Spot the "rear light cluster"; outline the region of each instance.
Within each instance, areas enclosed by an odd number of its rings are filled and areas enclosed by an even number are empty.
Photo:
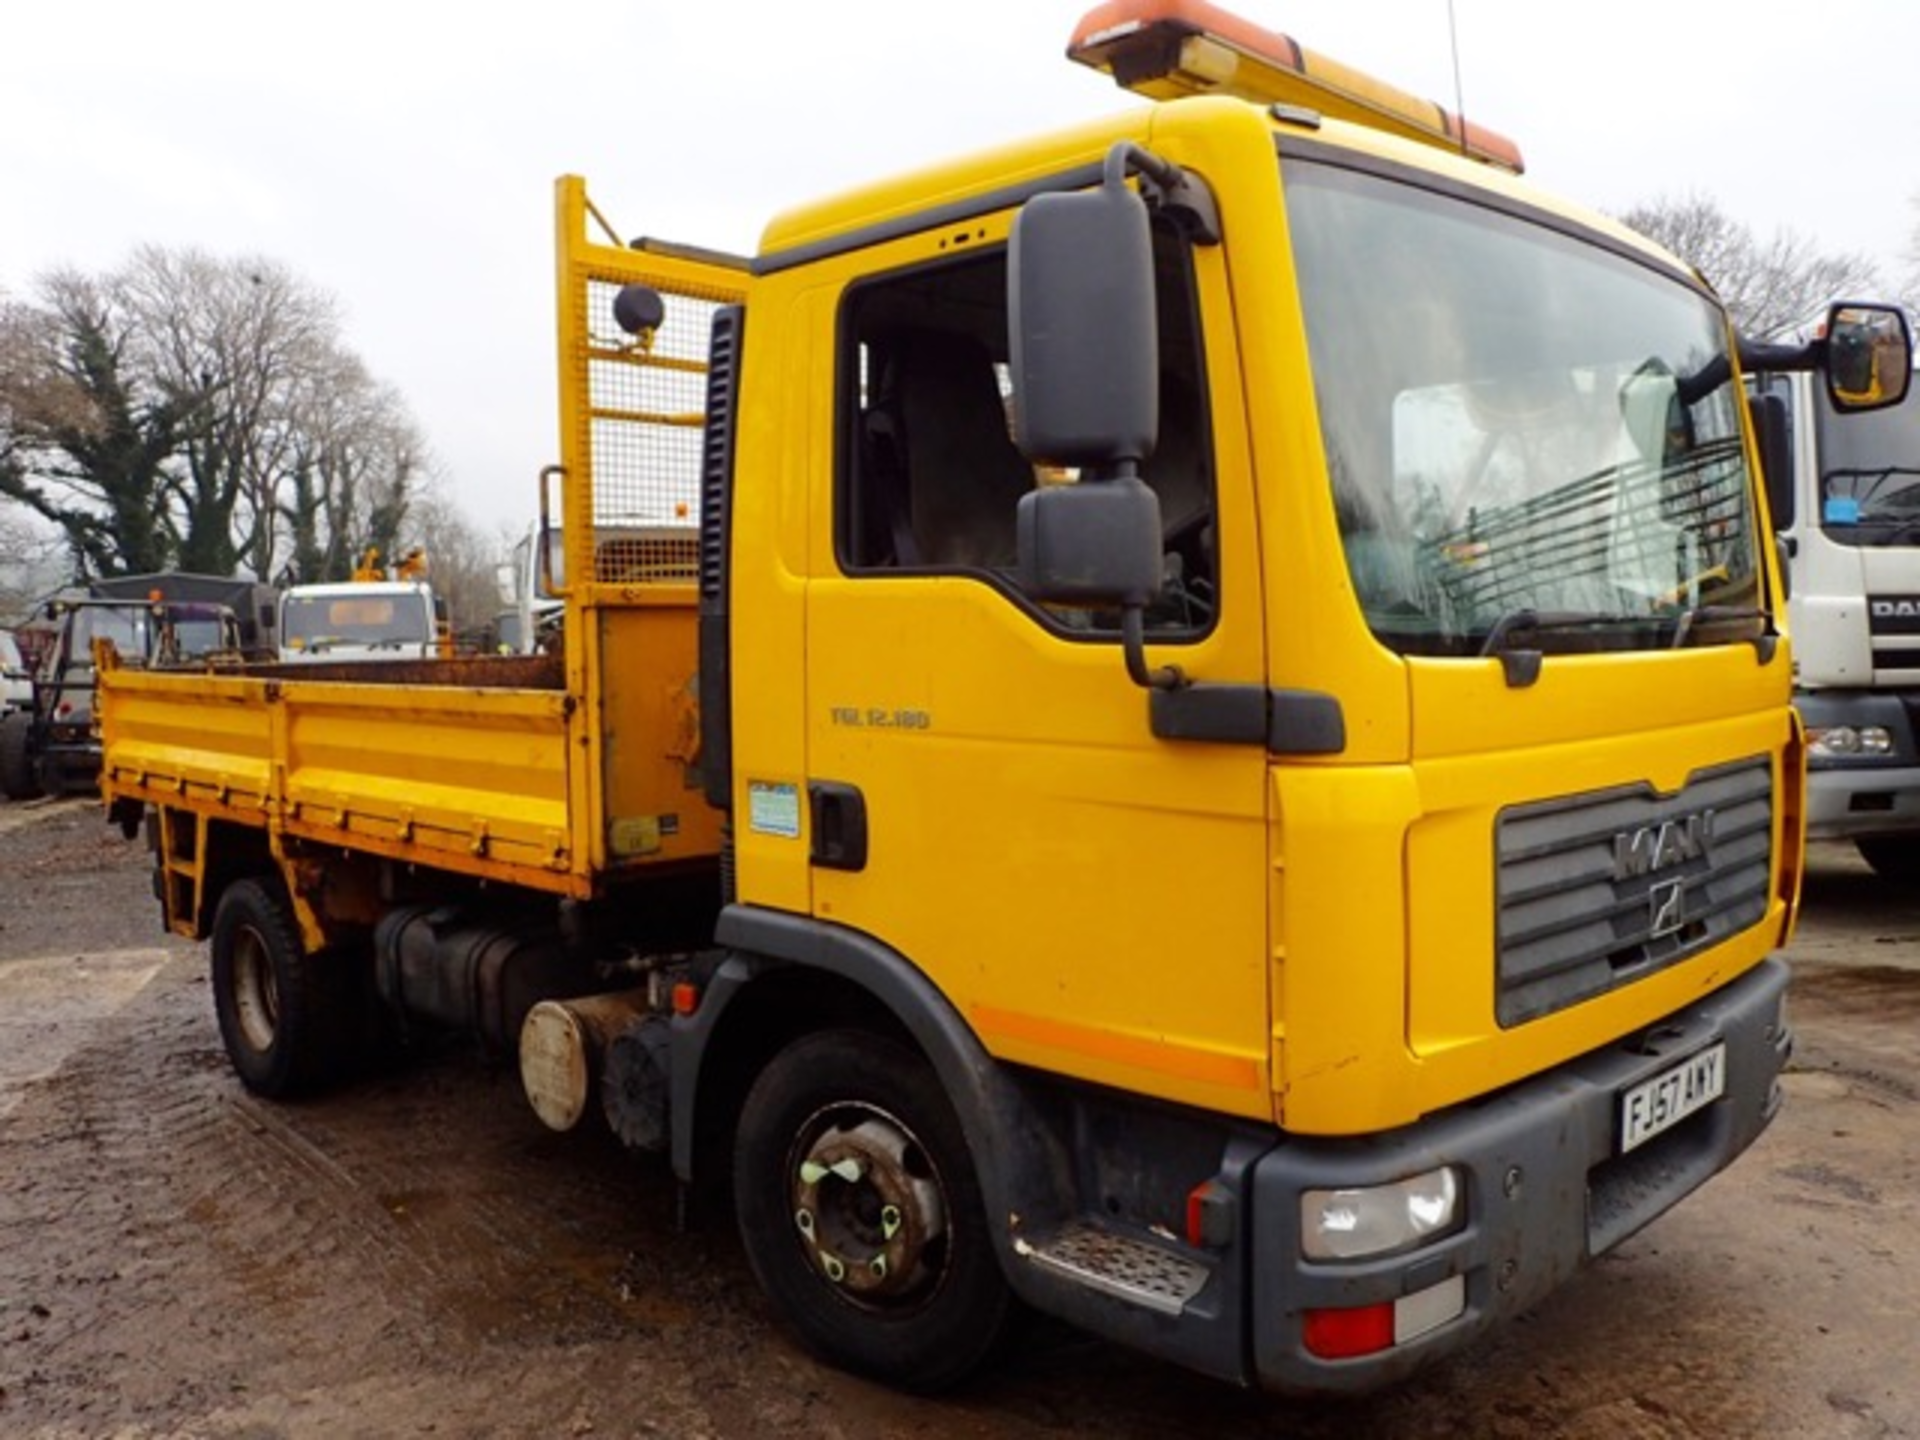
[[[1306,1311],[1304,1325],[1304,1344],[1310,1353],[1322,1359],[1344,1359],[1373,1354],[1417,1338],[1465,1313],[1465,1280],[1457,1274],[1440,1283],[1394,1301],[1353,1308],[1331,1308]]]

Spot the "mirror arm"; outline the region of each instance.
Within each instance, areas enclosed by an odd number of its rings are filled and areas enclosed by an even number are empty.
[[[1826,346],[1824,338],[1799,344],[1783,344],[1751,340],[1738,336],[1736,343],[1740,368],[1745,373],[1780,373],[1814,370],[1824,361]],[[1677,395],[1683,404],[1691,406],[1729,381],[1733,374],[1725,355],[1717,355],[1698,371],[1677,378]]]
[[[1738,355],[1743,371],[1777,373],[1812,370],[1816,368],[1824,356],[1825,340],[1814,340],[1799,344],[1783,344],[1750,340],[1743,337],[1738,341]]]
[[[1128,603],[1122,607],[1122,645],[1128,675],[1137,686],[1154,691],[1169,691],[1185,688],[1190,682],[1179,666],[1166,666],[1155,670],[1149,668],[1146,659],[1144,633],[1144,606],[1138,603]]]
[[[1222,235],[1217,204],[1208,185],[1179,166],[1129,141],[1118,141],[1108,151],[1103,174],[1104,185],[1123,186],[1129,173],[1142,176],[1141,194],[1151,209],[1163,212],[1174,221],[1190,244],[1219,245]]]

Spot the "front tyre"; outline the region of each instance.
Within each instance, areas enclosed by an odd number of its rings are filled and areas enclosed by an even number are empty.
[[[294,917],[277,884],[249,878],[230,885],[220,899],[211,934],[211,980],[220,1032],[231,1064],[248,1089],[267,1098],[286,1098],[315,1090],[340,1073],[344,1032],[340,975],[320,958],[304,953]]]
[[[737,1219],[748,1258],[761,1285],[807,1347],[829,1362],[910,1390],[931,1391],[954,1385],[991,1356],[1011,1319],[1013,1302],[992,1246],[979,1187],[959,1121],[931,1069],[920,1055],[898,1043],[860,1030],[807,1035],[782,1051],[764,1068],[745,1102],[735,1140],[734,1177]]]
[[[23,710],[16,710],[0,718],[0,792],[13,801],[36,798],[41,792],[29,746],[33,717]]]

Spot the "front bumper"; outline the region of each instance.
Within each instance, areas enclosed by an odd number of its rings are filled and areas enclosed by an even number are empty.
[[[1817,768],[1810,763],[1807,784],[1807,833],[1809,839],[1852,839],[1860,836],[1920,831],[1920,767],[1877,768],[1866,766],[1847,768]]]
[[[1920,758],[1908,705],[1920,701],[1912,692],[1823,690],[1797,694],[1795,703],[1810,734],[1830,727],[1883,728],[1892,739],[1892,753],[1882,756],[1831,756],[1809,745],[1807,788],[1807,834],[1809,839],[1851,839],[1868,835],[1920,831]]]
[[[73,734],[72,727],[55,727],[49,731],[38,758],[43,783],[52,791],[82,790],[96,784],[102,764],[102,748],[99,741],[86,731]]]
[[[1535,1304],[1579,1269],[1665,1212],[1744,1151],[1769,1123],[1779,1106],[1778,1077],[1792,1049],[1781,1006],[1789,972],[1772,958],[1706,999],[1621,1042],[1600,1049],[1479,1104],[1462,1106],[1387,1136],[1363,1141],[1288,1140],[1256,1162],[1251,1181],[1253,1370],[1260,1385],[1284,1392],[1358,1392],[1394,1382]],[[1444,1164],[1456,1165],[1465,1177],[1466,1225],[1441,1240],[1389,1258],[1332,1263],[1310,1261],[1300,1254],[1300,1195],[1303,1189],[1379,1185]],[[1359,1358],[1326,1360],[1307,1351],[1306,1312],[1377,1305],[1432,1291],[1456,1277],[1464,1282],[1462,1313],[1411,1340]],[[1617,1155],[1619,1096],[1627,1089],[1719,1040],[1727,1046],[1724,1096],[1625,1156]]]

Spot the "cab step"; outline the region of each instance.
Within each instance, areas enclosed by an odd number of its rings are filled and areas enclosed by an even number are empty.
[[[1035,1264],[1085,1286],[1161,1313],[1177,1316],[1202,1291],[1213,1273],[1210,1266],[1151,1242],[1119,1234],[1082,1221],[1034,1239],[1015,1238],[1015,1251]]]

